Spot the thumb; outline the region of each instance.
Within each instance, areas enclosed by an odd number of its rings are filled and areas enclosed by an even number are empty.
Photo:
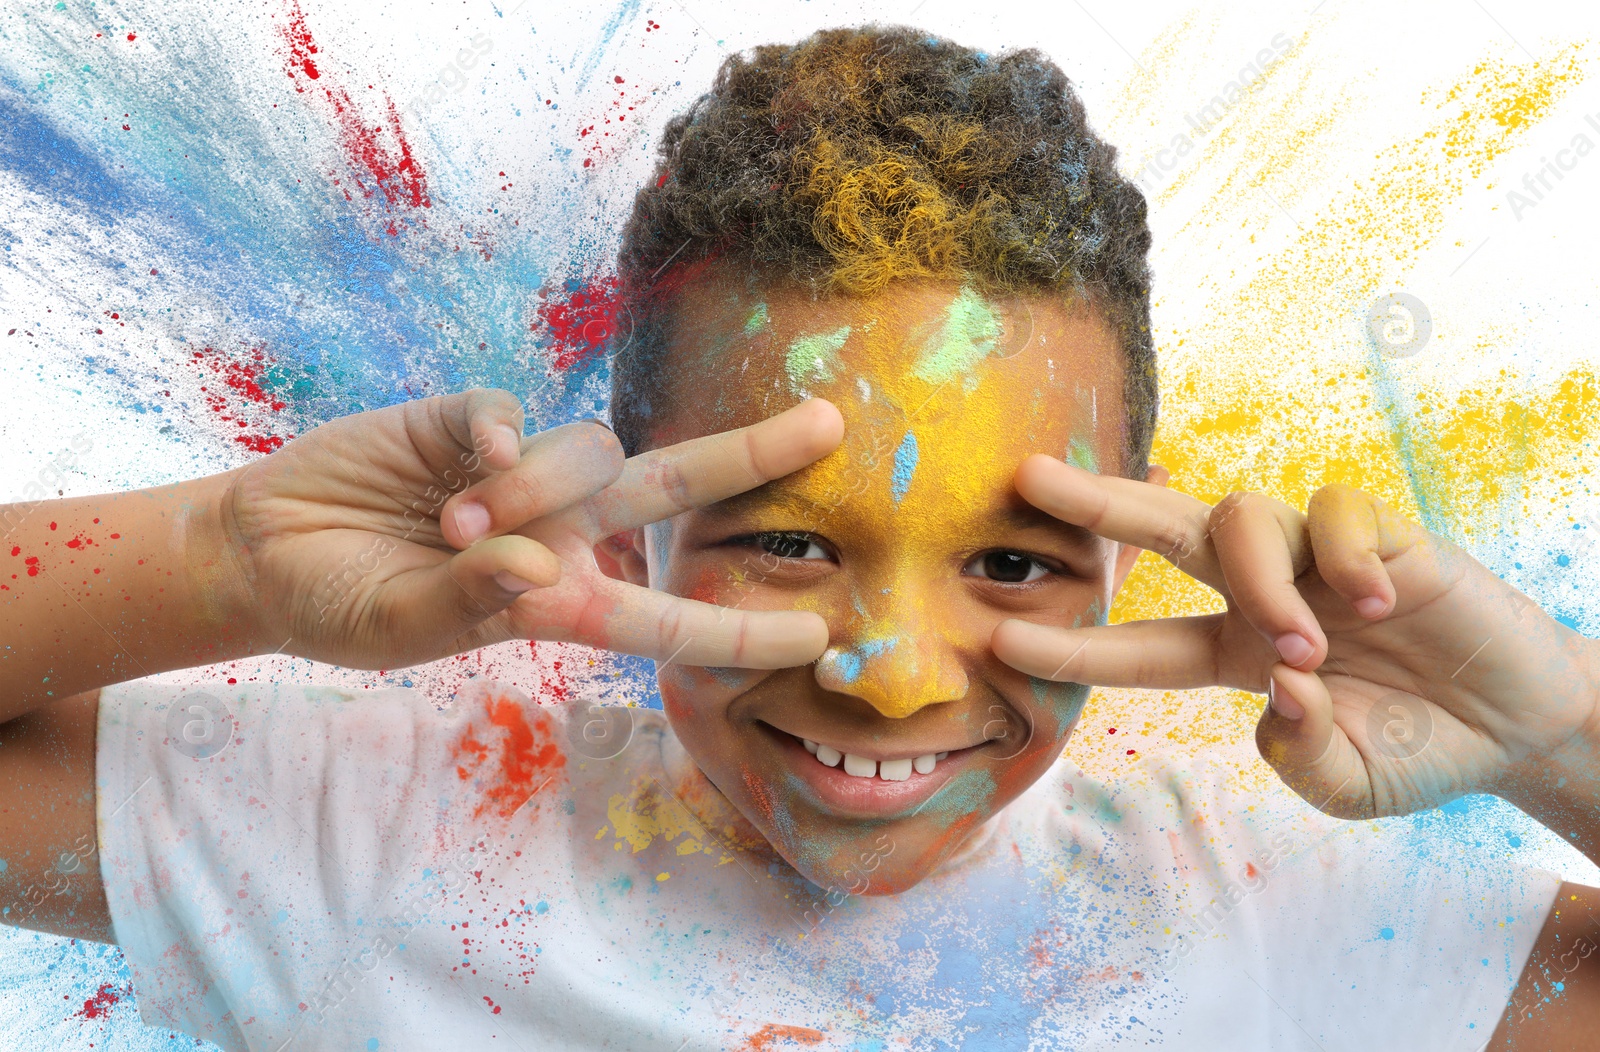
[[[1334,723],[1332,697],[1320,676],[1279,662],[1269,671],[1268,702],[1256,727],[1256,741],[1260,755],[1292,790],[1321,811],[1341,817],[1359,817],[1350,810],[1357,807],[1363,782],[1354,777],[1364,769],[1363,761],[1341,729]]]
[[[515,534],[486,539],[428,568],[417,570],[407,583],[403,602],[411,609],[390,614],[390,621],[415,622],[428,634],[446,633],[451,640],[478,627],[485,621],[512,605],[522,594],[535,589],[548,587],[560,581],[562,570],[560,560],[541,543]]]

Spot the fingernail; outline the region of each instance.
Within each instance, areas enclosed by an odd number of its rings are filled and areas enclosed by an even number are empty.
[[[1275,679],[1269,678],[1267,693],[1269,704],[1282,718],[1298,721],[1306,714],[1303,707],[1286,689],[1280,688]]]
[[[464,502],[455,506],[453,513],[456,528],[464,543],[470,545],[487,533],[490,527],[490,515],[485,507],[475,502]]]
[[[1273,642],[1284,663],[1295,667],[1310,658],[1315,648],[1306,638],[1298,633],[1290,632],[1279,636]]]
[[[1372,596],[1357,601],[1353,604],[1356,611],[1362,616],[1370,619],[1378,617],[1387,609],[1387,601],[1380,597]]]
[[[515,594],[520,594],[534,588],[534,584],[508,571],[502,570],[493,575],[496,583],[506,591]]]

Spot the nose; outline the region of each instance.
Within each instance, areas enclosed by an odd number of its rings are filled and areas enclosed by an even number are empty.
[[[887,718],[905,718],[927,706],[964,698],[970,685],[958,656],[932,624],[911,622],[879,623],[843,645],[831,646],[817,662],[815,674],[819,685],[830,691],[860,697]]]

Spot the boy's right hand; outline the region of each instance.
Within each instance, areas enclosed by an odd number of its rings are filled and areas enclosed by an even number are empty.
[[[826,627],[817,615],[803,612],[746,612],[700,603],[610,579],[595,564],[594,545],[608,537],[738,493],[803,467],[833,450],[842,438],[843,421],[832,404],[814,399],[760,424],[625,458],[618,440],[599,422],[579,422],[524,438],[521,403],[504,390],[474,390],[333,420],[230,476],[220,507],[221,546],[235,564],[208,582],[236,596],[230,604],[261,651],[278,651],[353,667],[399,668],[510,639],[561,640],[683,663],[769,668],[799,665],[818,658],[827,644]]]

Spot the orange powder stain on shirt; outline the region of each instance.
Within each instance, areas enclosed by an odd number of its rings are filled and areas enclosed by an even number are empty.
[[[452,749],[458,777],[463,781],[479,779],[483,796],[473,812],[474,819],[489,813],[508,819],[566,765],[566,757],[556,743],[556,731],[549,713],[533,706],[523,706],[507,696],[489,699],[484,709],[489,722],[481,728],[478,721],[469,724]]]
[[[765,1052],[778,1047],[777,1041],[793,1041],[805,1045],[815,1045],[820,1043],[824,1036],[822,1032],[813,1028],[769,1023],[753,1034],[739,1048],[739,1052]]]

